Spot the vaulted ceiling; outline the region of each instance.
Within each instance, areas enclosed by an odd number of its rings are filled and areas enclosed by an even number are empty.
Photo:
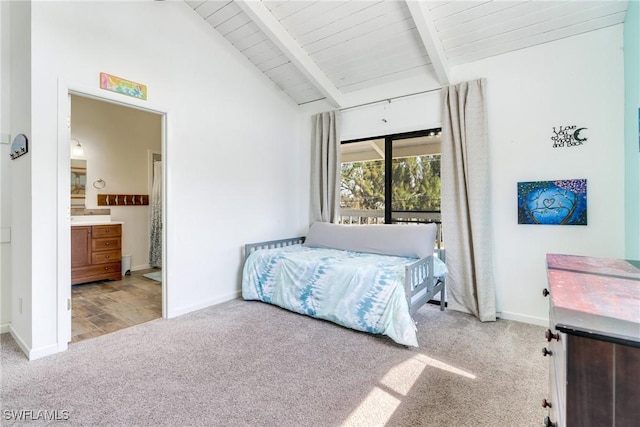
[[[450,70],[453,66],[623,23],[628,2],[616,0],[557,0],[421,1],[387,0],[318,1],[304,0],[273,1],[267,0],[185,0],[190,7],[299,105],[325,98],[339,108],[434,89],[451,83]]]

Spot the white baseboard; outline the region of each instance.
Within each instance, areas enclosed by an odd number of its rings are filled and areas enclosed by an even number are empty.
[[[28,358],[31,349],[25,342],[22,338],[15,330],[10,324],[9,326],[9,332],[13,338],[16,343],[25,354]]]
[[[239,298],[241,296],[241,292],[239,289],[238,291],[223,295],[210,300],[205,301],[195,305],[180,307],[176,309],[168,309],[167,318],[173,318],[215,305],[219,304]]]
[[[139,265],[133,266],[131,267],[131,271],[135,271],[147,269],[153,268],[148,264],[143,264],[145,265]]]
[[[11,332],[10,331],[10,323],[5,323],[7,324],[0,324],[0,334],[5,333]]]
[[[30,360],[34,360],[67,350],[68,346],[64,344],[61,348],[56,344],[53,344],[46,346],[35,349],[32,349],[28,356]]]
[[[543,318],[531,316],[528,316],[516,313],[504,312],[505,311],[496,313],[497,317],[502,319],[515,321],[541,326],[549,326],[549,318]]]
[[[20,348],[25,354],[30,361],[34,360],[54,354],[59,352],[67,350],[68,347],[67,342],[61,345],[53,344],[38,348],[32,348],[26,344],[26,343],[18,333],[9,324],[9,332],[17,344]]]

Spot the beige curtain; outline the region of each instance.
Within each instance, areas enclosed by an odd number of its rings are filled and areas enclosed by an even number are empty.
[[[483,321],[494,321],[496,317],[495,288],[493,278],[492,255],[490,186],[486,102],[486,79],[481,79],[443,88],[441,185],[443,232],[448,270],[447,283],[448,292],[447,299],[450,309],[471,313]]]
[[[311,194],[310,217],[312,223],[317,221],[334,223],[338,221],[340,197],[340,145],[338,121],[339,115],[337,111],[318,113],[312,117],[311,178]]]

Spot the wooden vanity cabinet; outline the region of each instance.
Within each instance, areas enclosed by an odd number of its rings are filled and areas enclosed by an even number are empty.
[[[121,224],[109,224],[103,225],[71,226],[71,285],[103,280],[121,280],[121,239],[122,233]]]

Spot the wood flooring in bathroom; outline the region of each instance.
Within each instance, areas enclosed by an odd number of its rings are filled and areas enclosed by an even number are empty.
[[[156,269],[137,270],[117,281],[102,281],[72,286],[72,343],[95,337],[162,317],[162,288],[161,283],[144,277],[143,274],[160,270]]]

